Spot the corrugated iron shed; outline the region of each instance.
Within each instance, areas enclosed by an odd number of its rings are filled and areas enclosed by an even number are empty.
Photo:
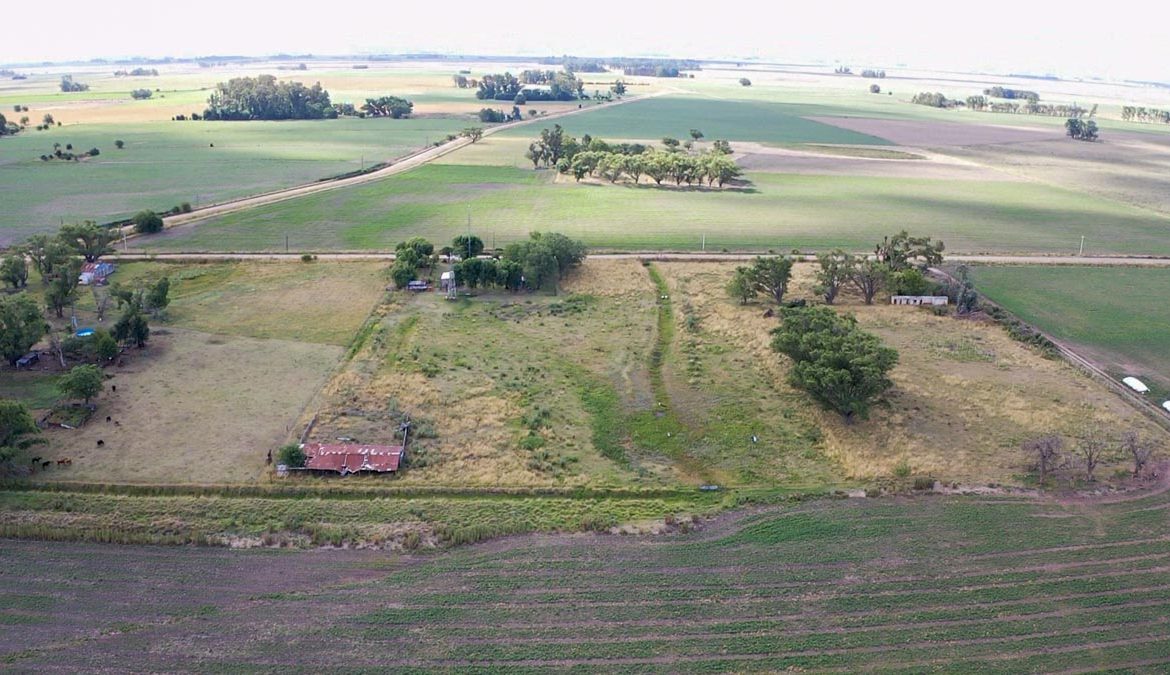
[[[345,474],[365,471],[378,472],[393,472],[398,470],[404,451],[403,446],[368,445],[343,443],[334,444],[308,443],[301,446],[306,456],[305,468],[310,470],[329,471]]]

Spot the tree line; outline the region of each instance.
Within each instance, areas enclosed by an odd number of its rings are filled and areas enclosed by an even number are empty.
[[[568,71],[559,72],[535,70],[524,70],[519,78],[509,72],[498,74],[487,74],[475,82],[477,100],[500,100],[511,101],[518,105],[523,105],[529,101],[568,101],[584,98],[584,83]],[[461,75],[457,75],[455,81],[459,87]]]
[[[1040,103],[1035,100],[1027,99],[1022,103],[1011,101],[993,101],[982,95],[968,96],[965,100],[949,98],[938,92],[920,92],[912,97],[911,103],[946,109],[965,107],[974,111],[984,111],[1000,113],[1025,114],[1058,117],[1095,117],[1097,105],[1087,109],[1075,104],[1062,104]]]
[[[983,94],[990,97],[1008,99],[1024,99],[1032,103],[1038,102],[1040,98],[1038,93],[1034,91],[1013,89],[1000,86],[994,86],[983,90]]]
[[[1095,141],[1098,137],[1098,128],[1096,122],[1092,120],[1083,121],[1077,118],[1068,118],[1065,124],[1066,132],[1069,137],[1077,140],[1090,141]]]
[[[572,175],[578,181],[587,176],[594,176],[615,183],[626,177],[636,183],[645,175],[660,185],[666,180],[674,180],[675,185],[701,183],[722,185],[742,175],[742,171],[730,156],[733,150],[726,140],[715,140],[710,149],[694,154],[690,152],[703,137],[702,131],[691,129],[691,139],[684,144],[673,138],[663,138],[663,150],[638,143],[610,143],[587,134],[580,139],[566,135],[559,124],[551,129],[543,129],[537,139],[530,143],[526,158],[533,162],[534,168],[544,166],[557,169],[562,174]]]
[[[453,266],[456,284],[473,289],[498,287],[509,291],[540,290],[560,279],[585,259],[588,251],[583,243],[559,233],[532,232],[527,240],[510,244],[490,258],[480,257],[485,249],[482,239],[474,235],[459,235],[452,240],[451,244],[436,251],[434,245],[425,239],[418,237],[399,243],[396,248],[395,261],[390,273],[396,288],[404,288],[415,278],[420,268],[430,268],[437,264],[439,256],[458,256],[461,260]]]
[[[153,68],[148,69],[140,67],[137,67],[131,70],[118,70],[113,73],[115,77],[135,77],[158,76],[159,74],[158,70]]]
[[[207,120],[272,120],[337,118],[337,113],[330,101],[329,93],[317,82],[310,88],[299,82],[278,82],[275,76],[265,74],[254,77],[242,77],[219,83],[209,97],[202,117]]]
[[[1121,119],[1125,121],[1136,121],[1140,122],[1170,124],[1170,110],[1164,110],[1156,108],[1149,108],[1142,106],[1123,106],[1121,110]]]

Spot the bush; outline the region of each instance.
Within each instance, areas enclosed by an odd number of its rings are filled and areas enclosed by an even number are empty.
[[[306,460],[306,456],[304,452],[298,444],[288,444],[280,448],[278,452],[278,463],[289,467],[298,468],[304,467]]]
[[[118,149],[123,149],[125,144],[124,141],[119,139],[120,140],[115,140],[115,147]]]
[[[142,234],[148,234],[160,232],[163,228],[163,219],[156,213],[150,210],[144,210],[136,214],[132,219],[137,233]]]
[[[914,479],[913,489],[920,491],[929,491],[933,490],[935,481],[932,477],[921,477],[921,476]]]
[[[182,202],[179,207],[179,211],[182,213],[191,213],[193,209],[192,210],[192,205],[188,202]]]
[[[308,263],[313,261],[313,255],[309,253],[303,253],[300,258],[302,262]]]
[[[90,149],[87,154],[92,157],[94,157],[100,155],[100,151],[99,149],[95,147]]]

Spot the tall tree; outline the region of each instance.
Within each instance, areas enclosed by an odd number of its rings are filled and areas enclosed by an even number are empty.
[[[12,366],[45,334],[47,327],[38,305],[25,294],[11,296],[0,296],[0,355]]]
[[[750,268],[753,282],[757,291],[766,294],[777,303],[781,303],[786,292],[791,275],[793,260],[783,257],[757,257]]]
[[[850,281],[863,296],[865,304],[872,304],[876,294],[886,286],[891,271],[885,263],[870,259],[864,259],[856,262],[850,269]]]
[[[100,227],[93,221],[85,221],[81,223],[63,225],[59,233],[60,240],[88,262],[96,262],[101,256],[113,251],[112,244],[115,240],[117,235],[113,230]]]
[[[25,470],[21,465],[21,455],[34,444],[44,443],[43,439],[38,438],[39,429],[24,403],[7,399],[0,399],[0,475],[13,475],[19,470]]]
[[[875,248],[875,255],[878,261],[885,263],[891,270],[897,272],[914,265],[924,269],[931,266],[937,266],[942,263],[945,246],[942,241],[935,242],[929,237],[911,237],[905,229],[891,237],[887,236]]]
[[[464,258],[476,257],[483,252],[484,246],[482,239],[475,235],[458,235],[452,241],[452,247],[455,253]]]
[[[27,286],[28,273],[28,264],[23,250],[16,249],[0,262],[0,280],[9,285],[15,290],[23,288]]]
[[[840,249],[837,249],[829,253],[822,253],[817,255],[818,266],[816,292],[822,296],[827,304],[832,305],[844,285],[849,281],[855,262],[852,255]]]
[[[54,311],[55,315],[59,318],[63,318],[64,308],[72,304],[76,299],[81,267],[80,260],[72,259],[59,268],[59,272],[53,279],[45,290],[45,300],[48,307]]]

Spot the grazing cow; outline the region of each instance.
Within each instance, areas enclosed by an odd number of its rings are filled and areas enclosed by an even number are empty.
[[[65,458],[57,460],[57,466],[68,466],[72,464],[72,460],[69,458]]]
[[[106,422],[108,423],[112,421],[112,417],[111,416],[107,416],[106,418]]]
[[[36,464],[42,461],[43,458],[40,456],[36,456],[38,457],[33,457],[30,461],[30,463],[35,465]]]
[[[104,440],[100,439],[98,439],[96,443],[98,447],[100,447],[104,446]]]
[[[117,388],[116,389],[116,385],[111,385],[111,388],[112,392],[116,392]]]
[[[47,461],[43,461],[41,465],[42,466],[42,470],[46,470],[51,466],[52,462],[51,460]]]

